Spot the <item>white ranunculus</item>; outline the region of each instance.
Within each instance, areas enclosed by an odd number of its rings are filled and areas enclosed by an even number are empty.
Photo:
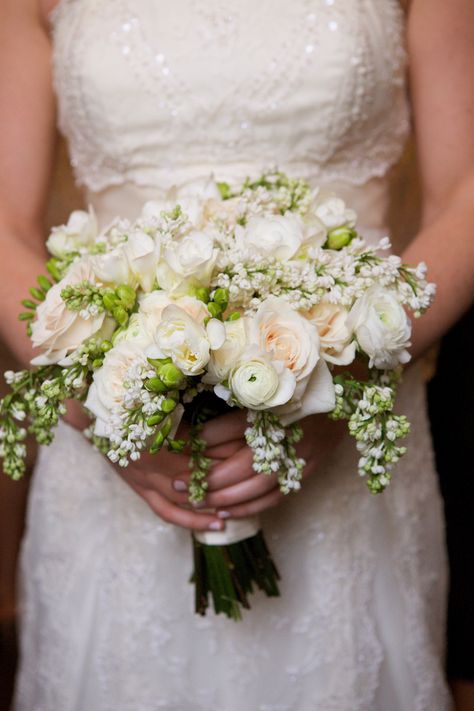
[[[316,203],[315,212],[317,216],[328,230],[331,230],[340,227],[347,227],[351,228],[355,227],[357,216],[355,211],[346,207],[345,203],[342,199],[335,197],[329,197]]]
[[[284,215],[272,215],[261,217],[254,217],[250,218],[245,228],[237,234],[238,242],[254,254],[264,257],[274,257],[279,260],[285,261],[292,258],[299,250],[304,240],[303,225],[301,219],[295,214],[289,212]]]
[[[122,242],[113,249],[103,254],[96,255],[92,259],[95,272],[98,278],[107,283],[118,284],[127,284],[133,287],[140,286],[146,293],[152,290],[155,280],[160,253],[160,242],[141,230],[136,229],[131,232],[126,241]]]
[[[80,210],[74,211],[70,214],[67,224],[56,227],[54,227],[46,243],[48,251],[54,256],[60,258],[68,252],[77,251],[92,244],[98,235],[98,223],[93,209],[90,207],[88,212]]]
[[[93,382],[89,389],[85,404],[86,408],[97,418],[94,428],[96,436],[106,436],[108,432],[107,428],[114,411],[123,404],[123,399],[126,387],[126,376],[129,369],[138,362],[145,362],[142,349],[139,344],[123,342],[113,347],[104,357],[103,365],[94,373]]]
[[[225,333],[225,340],[222,346],[218,349],[212,352],[210,361],[208,365],[207,372],[202,379],[205,383],[216,384],[225,380],[229,372],[233,367],[246,347],[248,342],[247,330],[248,320],[245,316],[233,321],[228,321],[224,323]]]
[[[411,323],[404,309],[393,292],[380,286],[373,286],[361,297],[356,301],[349,314],[346,326],[355,334],[360,347],[370,358],[370,367],[374,366],[383,369],[390,369],[396,367],[398,363],[406,363],[411,359],[407,349],[410,345]]]
[[[35,348],[39,348],[44,352],[31,361],[33,365],[45,365],[59,362],[79,347],[83,341],[97,333],[106,325],[105,312],[100,313],[95,317],[83,318],[79,312],[69,310],[61,297],[61,292],[66,286],[80,283],[84,281],[96,282],[90,258],[82,258],[71,266],[64,278],[47,292],[45,300],[36,308],[36,318],[32,324],[32,343]]]
[[[340,365],[348,365],[354,360],[356,347],[352,333],[347,326],[348,311],[343,306],[326,302],[321,302],[310,309],[305,315],[312,324],[316,325],[320,340],[320,351],[323,358],[329,362]]]
[[[157,277],[160,287],[166,290],[174,296],[182,295],[189,291],[190,287],[208,287],[219,250],[215,248],[213,239],[209,234],[194,229],[180,240],[173,242],[167,246],[164,252],[164,258],[158,266]]]
[[[155,342],[161,356],[171,357],[176,366],[186,375],[191,376],[198,375],[204,372],[205,368],[209,361],[211,349],[220,347],[224,341],[225,333],[223,323],[215,319],[211,319],[205,327],[189,315],[184,309],[174,304],[166,307],[162,315],[162,320],[156,331]]]
[[[272,362],[269,357],[261,353],[254,346],[245,350],[237,363],[228,376],[228,389],[221,385],[215,385],[215,391],[218,396],[229,401],[231,395],[244,407],[254,410],[268,409],[277,407],[291,400],[296,384],[295,375],[278,361]]]

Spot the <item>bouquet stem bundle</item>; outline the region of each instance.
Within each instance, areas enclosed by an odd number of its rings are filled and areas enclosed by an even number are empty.
[[[195,612],[204,616],[209,605],[209,597],[211,596],[215,612],[222,613],[235,620],[241,620],[241,608],[250,609],[249,596],[254,590],[254,586],[266,593],[267,597],[276,597],[280,595],[278,584],[280,576],[266,543],[263,533],[260,529],[256,535],[228,545],[209,545],[201,542],[193,534],[193,548],[194,570],[191,580],[195,587]]]

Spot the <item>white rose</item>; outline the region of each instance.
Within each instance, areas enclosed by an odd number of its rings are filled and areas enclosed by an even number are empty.
[[[203,381],[207,383],[216,384],[225,380],[230,370],[232,369],[246,347],[248,342],[247,329],[248,320],[245,316],[233,321],[228,321],[224,323],[225,333],[225,340],[222,346],[218,349],[213,351],[208,366],[208,372],[203,376]]]
[[[237,197],[224,200],[220,199],[211,199],[207,200],[203,207],[202,220],[203,227],[212,221],[221,222],[225,222],[226,226],[231,229],[235,228],[243,214],[245,206],[241,197]]]
[[[179,205],[190,221],[196,227],[202,227],[205,221],[205,213],[208,202],[223,201],[218,187],[213,177],[210,176],[203,179],[194,180],[179,187],[174,186],[168,191],[163,199],[158,199],[147,202],[144,206],[142,211],[142,215],[145,219],[150,218],[158,218],[163,211],[168,212],[172,210]]]
[[[262,217],[251,217],[244,230],[238,232],[237,237],[242,246],[250,250],[254,254],[264,257],[273,257],[284,261],[292,258],[298,251],[304,239],[302,221],[297,215],[288,212],[284,215],[273,215]]]
[[[87,212],[79,210],[72,212],[66,225],[54,227],[47,241],[46,245],[49,252],[54,256],[59,258],[68,252],[77,251],[92,244],[98,235],[98,226],[96,217],[92,208]]]
[[[317,329],[320,340],[320,349],[322,357],[329,362],[340,365],[349,365],[355,358],[356,345],[353,339],[352,333],[347,326],[348,310],[339,305],[326,302],[321,302],[310,309],[305,315]]]
[[[370,358],[369,366],[384,369],[390,369],[396,367],[398,363],[405,363],[409,361],[411,356],[406,349],[410,346],[411,324],[409,319],[394,293],[380,286],[373,286],[361,297],[356,301],[349,314],[347,322],[347,327],[354,332],[360,347]]]
[[[251,347],[243,353],[237,364],[230,372],[228,378],[228,389],[221,385],[215,385],[215,391],[218,396],[229,401],[230,394],[244,407],[254,410],[274,408],[289,401],[294,393],[296,382],[294,374],[283,366],[281,362],[272,362],[269,357],[259,352],[255,347]]]
[[[95,317],[83,318],[78,311],[69,311],[61,297],[61,292],[66,286],[77,284],[83,281],[96,282],[90,258],[83,258],[72,265],[64,278],[47,292],[45,300],[36,308],[36,318],[32,325],[32,334],[31,339],[34,347],[43,349],[43,353],[31,361],[33,365],[44,365],[61,362],[70,353],[77,349],[86,339],[97,333],[106,326],[105,312],[100,313]]]
[[[205,368],[209,361],[211,348],[220,348],[225,338],[224,324],[216,319],[210,319],[206,327],[192,318],[184,309],[173,304],[166,307],[163,313],[161,322],[157,329],[155,336],[155,341],[161,356],[171,357],[176,366],[186,375],[191,376],[198,375],[204,372]]]
[[[355,211],[346,207],[345,203],[342,199],[335,197],[330,197],[316,204],[315,213],[328,230],[331,230],[340,227],[345,227],[354,228],[357,220],[357,215]]]
[[[285,367],[291,370],[298,381],[306,377],[314,368],[319,358],[319,338],[316,328],[289,305],[287,301],[278,297],[270,297],[261,303],[257,311],[251,318],[249,328],[249,338],[250,342],[257,344],[261,352],[268,354],[272,360],[282,361]]]
[[[283,299],[276,297],[269,297],[260,305],[249,326],[249,340],[258,345],[259,349],[269,355],[273,362],[279,362],[294,375],[296,386],[290,402],[274,410],[288,423],[317,412],[327,412],[334,408],[335,400],[333,381],[325,363],[320,358],[320,341],[316,327],[296,311]]]
[[[153,336],[148,329],[148,323],[141,313],[135,313],[131,315],[126,329],[120,330],[114,338],[114,347],[122,343],[131,343],[145,350],[155,342]]]
[[[146,363],[141,347],[136,344],[123,342],[113,347],[104,357],[103,365],[94,373],[93,380],[88,392],[85,405],[97,419],[93,429],[98,436],[107,436],[111,417],[114,411],[122,406],[126,385],[126,376],[130,368],[137,363]]]
[[[214,241],[208,233],[194,230],[178,241],[173,242],[165,249],[164,260],[158,265],[157,276],[160,287],[166,290],[175,296],[186,293],[191,286],[208,287],[218,254],[218,250],[214,246]]]
[[[97,255],[92,258],[95,272],[98,278],[107,283],[120,284],[127,284],[133,287],[140,286],[146,293],[152,290],[155,280],[160,253],[160,242],[141,230],[136,228],[129,234],[128,239],[104,254]]]

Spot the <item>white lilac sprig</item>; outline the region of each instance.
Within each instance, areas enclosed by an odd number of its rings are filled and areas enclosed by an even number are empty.
[[[356,440],[360,457],[358,466],[360,475],[367,478],[367,485],[371,493],[380,493],[390,484],[392,468],[406,452],[406,447],[399,444],[399,440],[407,436],[410,430],[410,424],[405,416],[393,414],[397,383],[400,377],[399,371],[378,371],[374,369],[368,382],[356,381],[351,374],[343,374],[335,377],[336,405],[330,416],[333,419],[347,419],[349,432]]]
[[[249,426],[245,432],[245,439],[253,454],[253,468],[256,473],[271,474],[277,474],[280,492],[287,494],[291,491],[298,491],[301,487],[301,481],[305,460],[297,456],[295,445],[302,437],[303,433],[301,428],[298,424],[294,424],[287,428],[283,426],[276,415],[267,410],[257,411],[249,410],[247,416]]]
[[[186,381],[178,368],[167,359],[148,359],[145,361],[139,360],[131,365],[125,374],[122,401],[112,412],[107,427],[106,437],[97,437],[89,431],[89,435],[99,449],[105,453],[112,462],[124,467],[139,460],[143,451],[155,454],[166,444],[171,452],[182,452],[187,442],[171,436],[174,423],[173,417],[179,406],[181,411],[180,392],[186,389]]]

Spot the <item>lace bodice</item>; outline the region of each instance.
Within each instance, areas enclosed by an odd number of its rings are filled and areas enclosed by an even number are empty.
[[[405,87],[405,59],[402,10],[396,0],[238,0],[232,3],[222,0],[62,0],[53,15],[55,81],[58,96],[60,127],[68,139],[77,180],[92,192],[129,182],[142,186],[163,186],[181,182],[218,167],[222,176],[249,172],[249,166],[274,166],[326,182],[337,180],[359,185],[384,174],[400,155],[408,128],[409,116]]]

